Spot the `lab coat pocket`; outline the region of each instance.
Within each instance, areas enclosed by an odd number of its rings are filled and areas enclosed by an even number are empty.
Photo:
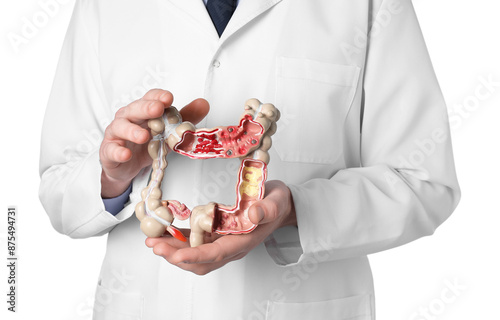
[[[98,285],[97,287],[94,305],[93,320],[140,320],[143,318],[144,298],[142,294],[138,292],[121,292],[118,290],[112,290],[101,285]]]
[[[374,314],[372,304],[372,295],[367,294],[340,299],[302,303],[273,302],[269,302],[268,306],[266,320],[288,320],[311,319],[347,320],[374,320]]]
[[[344,122],[354,97],[361,68],[355,66],[335,64],[306,59],[283,57],[278,57],[276,75],[276,106],[281,110],[281,117],[278,123],[278,130],[273,139],[273,145],[282,161],[330,164],[334,163],[342,153]]]

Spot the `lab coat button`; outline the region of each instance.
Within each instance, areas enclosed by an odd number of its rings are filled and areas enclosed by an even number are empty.
[[[214,60],[213,63],[213,67],[218,68],[219,68],[220,64],[220,61],[216,60]]]

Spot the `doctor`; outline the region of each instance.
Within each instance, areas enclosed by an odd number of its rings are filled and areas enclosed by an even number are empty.
[[[220,38],[202,0],[77,0],[62,52],[44,122],[40,168],[41,175],[40,198],[56,230],[75,238],[108,234],[107,251],[97,285],[93,319],[375,319],[373,282],[367,255],[392,248],[431,234],[453,211],[460,199],[460,189],[456,178],[446,108],[410,0],[241,0]],[[182,115],[203,127],[236,124],[245,100],[252,97],[277,105],[282,115],[273,139],[266,198],[251,209],[250,218],[261,225],[249,235],[227,235],[195,249],[189,248],[171,237],[146,240],[133,213],[152,168],[143,147],[150,138],[144,124],[174,103],[178,107],[186,105]],[[191,207],[211,201],[234,204],[238,160],[193,160],[171,153],[163,185],[164,199],[176,199]],[[116,210],[103,203],[103,198],[123,199],[124,207]]]

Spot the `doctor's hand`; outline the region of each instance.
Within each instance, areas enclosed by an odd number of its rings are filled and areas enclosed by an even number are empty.
[[[161,256],[171,263],[183,269],[199,275],[203,275],[219,268],[232,261],[240,259],[265,240],[272,232],[281,227],[289,225],[297,225],[296,216],[291,193],[289,189],[283,182],[275,180],[265,183],[266,191],[264,199],[253,204],[249,209],[249,218],[253,223],[258,224],[257,228],[248,234],[228,235],[206,234],[205,244],[193,248],[189,247],[189,242],[182,242],[168,235],[157,238],[146,238],[146,245],[152,249],[155,254]],[[183,230],[187,237],[190,230]]]
[[[104,138],[100,146],[99,155],[102,167],[101,182],[101,197],[106,198],[113,198],[123,193],[128,187],[133,179],[141,169],[151,164],[152,160],[147,151],[147,142],[152,138],[147,124],[149,119],[158,118],[163,114],[164,110],[172,105],[173,96],[169,91],[158,89],[152,89],[141,98],[118,110],[114,119],[106,129],[104,134]],[[209,108],[208,102],[202,98],[193,101],[180,110],[183,120],[195,124],[202,120],[208,112]]]

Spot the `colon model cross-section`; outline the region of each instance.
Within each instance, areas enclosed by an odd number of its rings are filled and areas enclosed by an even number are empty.
[[[216,127],[211,129],[197,129],[190,122],[184,121],[175,107],[167,108],[162,117],[150,120],[148,124],[153,137],[148,146],[148,151],[153,160],[151,179],[148,186],[142,191],[142,201],[137,204],[135,212],[137,217],[141,222],[141,229],[148,237],[160,237],[166,231],[181,240],[186,241],[181,232],[171,225],[175,218],[184,220],[190,217],[191,232],[190,237],[190,246],[202,245],[205,233],[232,234],[249,233],[257,227],[248,217],[248,210],[253,203],[262,199],[264,195],[264,186],[267,175],[267,165],[270,159],[268,151],[272,145],[271,137],[276,131],[276,125],[281,113],[271,104],[263,104],[257,99],[246,100],[243,114],[237,126]],[[162,200],[161,184],[167,164],[166,156],[170,150],[193,159],[228,158],[240,158],[241,161],[236,188],[236,202],[234,206],[212,203],[195,207],[191,210],[177,200]]]

